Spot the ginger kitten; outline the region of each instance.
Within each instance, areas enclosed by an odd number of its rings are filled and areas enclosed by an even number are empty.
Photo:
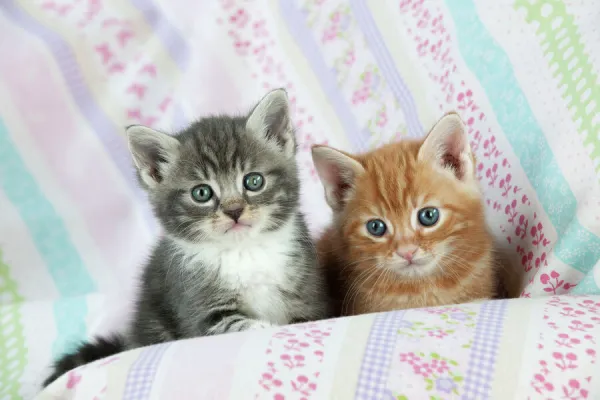
[[[493,258],[493,239],[486,226],[482,196],[475,173],[475,160],[470,148],[464,124],[456,113],[443,116],[424,139],[400,141],[361,155],[351,155],[326,146],[314,146],[312,153],[315,166],[325,189],[326,199],[334,214],[333,222],[318,242],[320,260],[328,275],[329,285],[339,313],[349,315],[409,308],[453,304],[495,297],[496,273]]]

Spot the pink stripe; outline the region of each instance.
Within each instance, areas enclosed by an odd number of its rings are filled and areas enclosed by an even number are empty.
[[[11,37],[13,43],[18,42],[20,47],[14,47],[10,57],[0,57],[0,76],[4,77],[3,81],[10,93],[11,100],[21,116],[26,132],[12,132],[13,135],[29,134],[34,140],[38,154],[63,191],[70,197],[71,203],[78,207],[87,229],[104,257],[103,262],[114,271],[120,263],[129,262],[136,246],[131,246],[132,238],[148,237],[139,231],[145,227],[135,212],[135,202],[124,193],[127,185],[123,185],[123,191],[114,191],[114,179],[123,179],[120,174],[108,173],[108,167],[111,163],[110,159],[96,140],[84,120],[77,121],[73,113],[75,109],[62,83],[56,81],[54,75],[48,74],[48,64],[54,68],[55,63],[39,51],[39,47],[26,37],[18,37],[5,26],[0,25],[0,37]],[[28,149],[21,149],[25,155]],[[45,193],[51,199],[51,194]]]

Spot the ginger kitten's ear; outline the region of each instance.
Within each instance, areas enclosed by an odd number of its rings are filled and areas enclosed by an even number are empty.
[[[179,154],[179,150],[180,142],[175,138],[166,134],[141,125],[134,125],[126,128],[126,133],[129,145],[129,149],[132,155],[134,163],[138,171],[141,181],[150,188],[153,187],[162,181],[168,169],[176,160]]]
[[[266,94],[263,98],[249,114],[246,124],[246,128],[253,133],[280,147],[280,148],[289,159],[296,153],[296,145],[295,136],[290,115],[290,110],[287,93],[284,89],[276,89]]]
[[[333,211],[340,211],[343,207],[354,185],[355,180],[358,175],[364,172],[363,166],[357,161],[351,157],[339,151],[327,146],[316,145],[312,147],[312,156],[315,167],[324,187],[325,191],[326,201]]]
[[[459,180],[467,180],[475,177],[474,158],[471,151],[465,126],[458,114],[454,113],[447,114],[438,121],[427,136],[418,153],[418,159],[424,161],[429,161],[435,163],[442,168],[451,170]]]

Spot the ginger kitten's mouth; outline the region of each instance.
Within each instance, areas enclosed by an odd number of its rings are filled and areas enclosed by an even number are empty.
[[[434,266],[433,267],[434,257],[423,257],[418,259],[406,260],[399,260],[391,262],[387,264],[387,268],[392,270],[398,274],[405,277],[420,276],[424,276],[429,274],[433,272]]]

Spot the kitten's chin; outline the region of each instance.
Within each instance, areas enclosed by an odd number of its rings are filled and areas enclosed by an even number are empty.
[[[399,276],[403,278],[422,278],[430,276],[435,274],[439,269],[434,261],[428,261],[430,262],[415,263],[411,263],[403,262],[405,263],[395,262],[387,265],[386,268],[390,269]]]

